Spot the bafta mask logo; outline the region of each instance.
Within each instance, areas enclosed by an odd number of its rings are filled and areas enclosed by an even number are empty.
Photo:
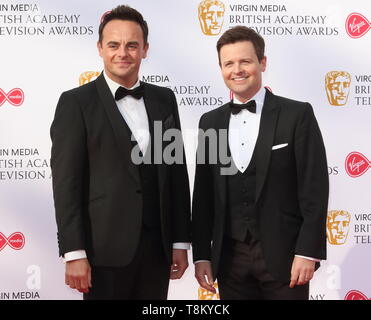
[[[202,31],[206,35],[212,36],[213,35],[219,35],[221,31],[223,25],[225,8],[224,3],[218,0],[204,0],[199,4],[198,9],[198,16]]]
[[[350,89],[351,77],[349,73],[344,71],[331,71],[326,74],[325,82],[326,90],[327,95],[329,103],[334,106],[344,106],[347,102]]]
[[[79,77],[79,85],[81,86],[94,80],[100,75],[100,72],[92,71],[86,71],[88,72],[83,72]]]
[[[218,292],[218,286],[217,282],[214,282],[214,288],[217,289],[217,293],[213,293],[201,287],[199,287],[198,292],[198,300],[220,300],[220,296]]]
[[[347,239],[349,231],[351,215],[346,211],[343,210],[339,211],[329,211],[327,217],[327,238],[329,243],[333,245],[341,245],[345,243]]]

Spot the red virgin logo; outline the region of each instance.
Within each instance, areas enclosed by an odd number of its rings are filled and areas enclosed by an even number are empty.
[[[0,87],[0,106],[1,106],[7,101],[14,106],[20,106],[24,101],[24,92],[19,88],[15,88],[10,91],[7,93],[5,93]]]
[[[368,159],[362,154],[358,152],[351,152],[347,157],[345,163],[345,168],[348,175],[354,178],[362,175],[369,169],[371,165]]]
[[[346,30],[348,34],[351,38],[359,38],[366,34],[371,27],[371,23],[361,14],[357,13],[353,13],[348,16],[348,17],[345,24]]]
[[[345,297],[344,300],[371,300],[371,298],[368,298],[366,295],[359,291],[355,290],[352,290],[348,292]]]
[[[24,247],[25,243],[25,239],[24,235],[20,232],[15,232],[12,234],[7,238],[4,234],[0,232],[0,251],[7,245],[9,245],[12,249],[16,250],[20,250]]]

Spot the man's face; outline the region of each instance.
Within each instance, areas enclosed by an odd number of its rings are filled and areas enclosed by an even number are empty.
[[[349,230],[349,226],[350,222],[348,217],[344,215],[339,214],[333,218],[333,221],[328,223],[328,230],[330,239],[329,240],[331,244],[344,244],[347,238],[347,237]]]
[[[141,61],[147,56],[148,44],[144,44],[143,32],[139,24],[133,21],[113,20],[108,22],[103,30],[102,44],[97,44],[100,56],[103,58],[105,72],[110,79],[126,87],[130,87],[134,85],[137,80]]]
[[[223,23],[224,15],[224,11],[223,7],[217,5],[213,5],[209,7],[209,9],[205,12],[201,13],[199,17],[201,24],[203,32],[208,35],[217,35],[220,33]]]
[[[345,105],[346,103],[349,91],[350,83],[349,79],[347,77],[341,76],[340,75],[335,78],[333,82],[329,83],[328,88],[329,91],[331,96],[332,104],[340,106]]]
[[[259,62],[252,42],[248,41],[241,41],[235,43],[222,46],[220,50],[220,61],[222,74],[224,81],[227,86],[234,94],[239,101],[244,102],[254,96],[261,87],[262,85],[262,72],[264,72],[266,68],[266,56]]]

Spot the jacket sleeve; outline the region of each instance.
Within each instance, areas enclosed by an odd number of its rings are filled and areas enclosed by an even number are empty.
[[[51,163],[54,201],[57,226],[58,230],[59,253],[62,255],[67,252],[81,249],[85,249],[83,217],[83,199],[84,173],[88,167],[87,159],[86,136],[84,123],[82,113],[77,101],[71,93],[63,93],[60,97],[50,131],[52,141],[51,158]]]
[[[300,118],[295,131],[295,153],[297,176],[298,196],[300,209],[303,220],[297,241],[295,250],[295,254],[312,257],[320,259],[326,259],[326,224],[328,201],[329,189],[328,172],[325,148],[321,133],[311,105],[308,103]]]
[[[193,258],[194,261],[203,260],[211,260],[211,247],[212,233],[214,222],[214,181],[212,173],[212,169],[209,163],[209,144],[204,133],[206,130],[204,123],[205,116],[202,116],[200,120],[197,152],[196,159],[196,169],[192,205],[192,236]]]
[[[173,236],[172,241],[173,243],[182,242],[191,242],[190,233],[191,214],[190,201],[190,194],[189,183],[186,160],[184,149],[183,139],[181,135],[181,127],[177,103],[174,93],[170,90],[172,99],[173,109],[173,115],[175,123],[175,128],[179,134],[178,138],[180,139],[182,151],[182,159],[181,163],[175,163],[171,165],[171,189],[174,214],[173,225]]]

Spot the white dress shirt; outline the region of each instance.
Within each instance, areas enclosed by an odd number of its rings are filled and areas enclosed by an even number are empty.
[[[265,90],[263,86],[252,99],[244,102],[239,101],[235,96],[233,102],[236,104],[241,104],[246,103],[251,100],[255,100],[256,104],[256,113],[253,113],[245,109],[241,110],[238,114],[231,114],[229,124],[229,128],[228,141],[233,161],[239,171],[243,173],[249,165],[255,146],[257,140],[259,129],[261,114],[263,107],[265,95]]]
[[[141,151],[144,156],[150,142],[149,122],[143,98],[137,99],[129,95],[115,102],[123,118],[129,127],[138,144]],[[75,251],[69,252],[64,255],[65,262],[85,258],[87,257],[85,250],[77,250]],[[121,85],[111,80],[103,71],[103,75],[114,98],[117,89],[121,86]],[[190,249],[190,243],[173,243],[173,249]],[[134,89],[140,85],[139,78],[132,88],[125,88],[128,89]]]
[[[122,116],[129,127],[144,156],[150,141],[149,123],[147,114],[143,98],[137,99],[129,95],[128,95],[123,98],[116,101],[117,106]],[[106,81],[110,90],[114,97],[117,90],[120,86],[120,84],[116,83],[103,73]],[[131,88],[125,88],[128,89],[134,89],[140,85],[139,79]]]
[[[232,159],[238,170],[243,173],[250,163],[257,139],[259,131],[260,121],[264,103],[266,91],[265,87],[261,87],[257,93],[250,99],[246,101],[239,101],[235,96],[232,103],[239,104],[243,104],[255,99],[256,104],[256,113],[253,113],[245,109],[241,110],[239,113],[230,115],[228,139],[229,146],[231,153]],[[294,255],[296,256],[319,262],[320,260],[314,258],[298,255]],[[196,263],[208,261],[209,260],[201,260],[194,262]]]

